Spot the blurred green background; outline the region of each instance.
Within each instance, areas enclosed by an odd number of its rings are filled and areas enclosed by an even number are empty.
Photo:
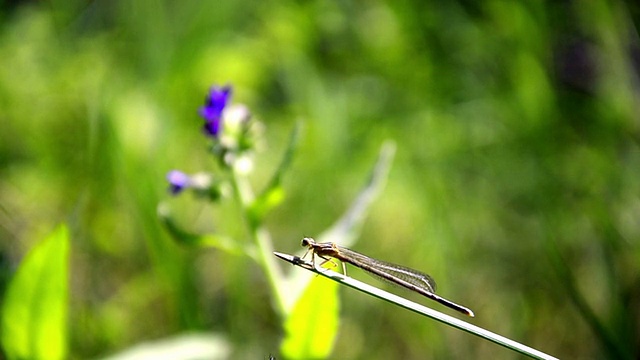
[[[285,181],[286,199],[266,221],[278,251],[297,252],[302,236],[315,236],[344,212],[361,187],[383,141],[392,138],[399,145],[387,186],[374,204],[355,249],[369,255],[424,270],[438,281],[439,293],[476,311],[473,323],[561,358],[637,358],[640,354],[640,43],[635,25],[640,17],[637,5],[614,1],[291,1],[52,1],[0,1],[0,285],[2,289],[26,252],[59,222],[69,221],[71,232],[70,352],[73,359],[104,357],[143,342],[195,330],[214,331],[227,341],[234,359],[258,359],[277,354],[283,334],[281,321],[274,312],[264,274],[247,258],[212,249],[190,249],[174,243],[158,221],[156,206],[165,201],[183,226],[197,233],[220,232],[245,242],[246,235],[233,202],[211,207],[188,196],[169,199],[164,174],[175,167],[192,173],[213,167],[196,113],[210,84],[233,84],[235,102],[245,103],[265,125],[266,147],[258,156],[252,180],[259,189],[277,166],[295,121],[304,121],[301,144]],[[518,358],[516,353],[350,290],[341,290],[341,323],[333,359]]]

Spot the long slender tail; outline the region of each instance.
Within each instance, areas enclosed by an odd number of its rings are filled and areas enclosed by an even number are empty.
[[[444,298],[432,293],[430,297],[435,301],[439,302],[441,304],[457,311],[471,317],[475,317],[473,311],[461,305],[459,305]]]

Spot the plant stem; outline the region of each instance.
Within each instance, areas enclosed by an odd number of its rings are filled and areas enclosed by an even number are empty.
[[[235,195],[240,205],[245,222],[249,228],[249,234],[253,243],[257,250],[256,259],[262,267],[266,275],[270,286],[274,295],[277,311],[282,315],[285,311],[285,303],[284,298],[280,284],[282,284],[282,275],[279,268],[276,264],[275,260],[272,256],[273,248],[270,234],[264,227],[251,220],[250,215],[250,208],[255,198],[248,180],[240,174],[232,167],[231,174],[231,180]]]

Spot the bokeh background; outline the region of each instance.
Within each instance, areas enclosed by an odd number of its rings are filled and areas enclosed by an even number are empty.
[[[475,310],[473,323],[561,358],[637,358],[640,354],[640,127],[639,99],[640,41],[636,28],[640,12],[635,2],[606,1],[262,1],[0,1],[0,284],[2,289],[26,252],[58,223],[67,220],[71,229],[70,352],[73,359],[99,358],[147,341],[195,330],[215,331],[231,350],[230,358],[266,358],[277,353],[284,333],[262,270],[245,257],[216,249],[191,248],[175,243],[158,220],[157,205],[166,203],[183,226],[197,233],[218,232],[246,242],[246,232],[233,202],[210,205],[188,196],[170,198],[164,176],[173,167],[192,173],[213,167],[196,113],[210,84],[233,84],[235,102],[245,103],[265,125],[266,146],[257,158],[252,180],[257,189],[264,185],[278,163],[295,122],[304,124],[295,160],[284,180],[286,199],[265,221],[278,251],[299,252],[299,239],[324,231],[343,213],[361,188],[384,140],[396,140],[397,153],[386,187],[372,207],[355,250],[426,271],[438,281],[440,293]],[[341,324],[332,359],[519,358],[516,353],[350,290],[341,290]]]

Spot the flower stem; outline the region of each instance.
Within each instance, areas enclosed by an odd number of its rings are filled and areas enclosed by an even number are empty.
[[[274,299],[278,312],[282,315],[285,311],[285,303],[280,284],[282,283],[282,275],[273,256],[273,248],[270,234],[265,228],[251,219],[250,208],[255,198],[253,191],[246,177],[240,174],[232,167],[231,174],[231,180],[235,195],[240,205],[243,217],[249,229],[249,234],[253,243],[257,250],[256,259],[262,267],[266,275],[270,286],[274,295]]]

